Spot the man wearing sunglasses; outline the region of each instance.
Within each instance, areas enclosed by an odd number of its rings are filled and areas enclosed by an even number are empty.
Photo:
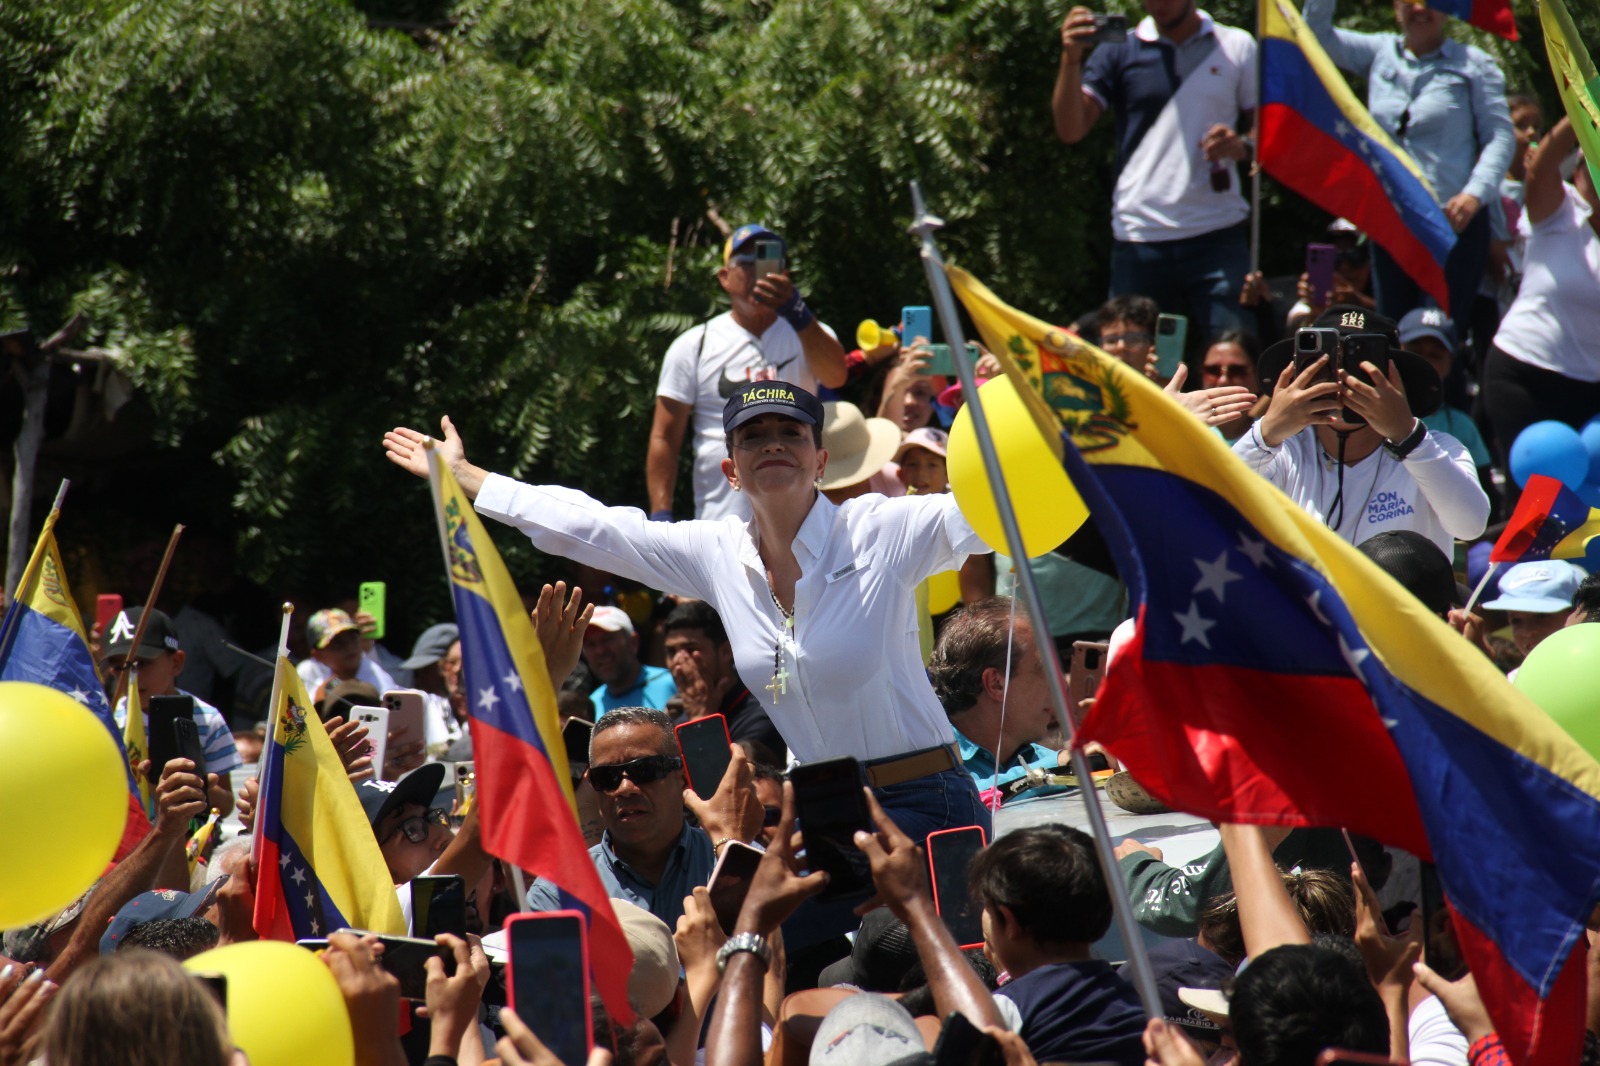
[[[661,710],[634,707],[614,709],[600,718],[592,733],[588,779],[595,790],[604,833],[590,853],[609,895],[644,908],[674,927],[693,888],[708,883],[722,845],[731,840],[747,842],[759,835],[764,811],[753,787],[751,765],[736,744],[729,772],[710,801],[701,801],[687,788],[671,719]],[[542,879],[528,888],[528,908],[535,911],[560,909],[557,888]],[[695,828],[685,818],[686,808],[693,812],[701,827]]]

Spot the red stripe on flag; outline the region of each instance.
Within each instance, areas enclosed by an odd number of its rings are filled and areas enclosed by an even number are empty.
[[[1512,1060],[1520,1066],[1568,1066],[1579,1061],[1584,1044],[1583,1029],[1575,1020],[1585,1017],[1587,944],[1580,928],[1575,944],[1544,1000],[1507,962],[1495,943],[1454,908],[1450,909],[1453,929],[1480,995]],[[1564,1019],[1574,1024],[1560,1024]]]
[[[1534,474],[1529,479],[1501,536],[1494,545],[1490,555],[1491,562],[1513,562],[1521,558],[1538,540],[1542,526],[1551,514],[1563,486],[1559,479]]]
[[[1267,170],[1275,179],[1328,212],[1351,219],[1395,260],[1417,284],[1442,304],[1448,305],[1449,297],[1443,266],[1407,225],[1366,161],[1296,110],[1280,103],[1263,106],[1260,121],[1260,158],[1275,161]]]
[[[295,938],[282,884],[279,847],[269,838],[263,837],[260,842],[261,848],[252,925],[256,932],[262,939],[291,941]]]
[[[135,792],[129,792],[127,803],[128,807],[122,839],[119,843],[112,860],[113,864],[121,861],[127,857],[151,830],[151,824],[145,813],[140,797]]]
[[[591,909],[588,931],[594,982],[610,1014],[622,1025],[632,1024],[633,1012],[628,1002],[627,985],[633,962],[632,952],[594,865],[574,813],[549,761],[538,748],[473,716],[470,723],[478,777],[478,799],[484,847],[490,853],[511,862],[533,875],[550,881]]]
[[[1408,771],[1364,687],[1352,677],[1276,674],[1256,669],[1215,664],[1197,665],[1145,660],[1142,606],[1134,639],[1116,658],[1079,735],[1104,745],[1145,789],[1171,807],[1227,823],[1338,826],[1390,841],[1424,858],[1431,857]],[[1260,743],[1263,728],[1282,733],[1281,743]],[[1252,737],[1249,750],[1238,738]]]

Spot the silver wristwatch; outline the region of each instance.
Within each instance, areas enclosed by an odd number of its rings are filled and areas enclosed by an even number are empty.
[[[730,937],[718,952],[716,959],[718,973],[724,972],[729,959],[735,954],[741,952],[750,952],[759,958],[764,966],[769,966],[771,961],[771,950],[765,938],[759,934],[751,932],[739,932]]]

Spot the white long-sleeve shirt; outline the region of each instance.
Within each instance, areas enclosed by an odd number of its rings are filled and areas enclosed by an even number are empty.
[[[540,549],[672,592],[705,600],[719,612],[731,642],[737,668],[800,762],[851,754],[864,762],[954,742],[953,730],[926,677],[919,647],[915,587],[931,574],[957,568],[967,555],[986,550],[948,493],[890,499],[870,494],[836,506],[819,495],[792,545],[802,571],[794,596],[794,630],[791,639],[768,587],[754,523],[731,516],[709,521],[650,522],[639,509],[608,507],[574,489],[527,485],[493,474],[484,483],[475,502],[479,513],[517,527]],[[787,676],[787,691],[776,695],[767,687],[775,672],[775,649]]]
[[[1361,461],[1345,467],[1343,514],[1334,532],[1356,545],[1385,530],[1413,530],[1431,539],[1451,559],[1456,539],[1471,540],[1483,534],[1491,508],[1466,447],[1449,434],[1429,429],[1423,441],[1401,462],[1381,446]],[[1312,428],[1306,428],[1272,449],[1260,437],[1259,422],[1235,442],[1233,449],[1246,463],[1310,513],[1325,520],[1340,485],[1336,461],[1324,453]]]

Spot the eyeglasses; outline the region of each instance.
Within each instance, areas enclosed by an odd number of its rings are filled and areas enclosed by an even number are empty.
[[[450,823],[449,812],[442,808],[430,808],[424,814],[412,816],[401,821],[385,839],[391,839],[397,833],[402,833],[411,844],[421,844],[427,841],[431,825],[437,825],[448,828]]]
[[[1206,377],[1246,380],[1250,377],[1250,368],[1246,366],[1229,364],[1225,365],[1208,365],[1202,365],[1202,375]]]
[[[770,806],[764,806],[763,811],[763,827],[775,827],[779,825],[782,819],[782,811],[780,807]]]
[[[653,783],[682,767],[682,760],[675,756],[657,755],[609,765],[590,765],[588,772],[590,782],[599,793],[611,793],[620,788],[624,776],[637,785],[641,786]]]
[[[1153,337],[1151,333],[1143,331],[1129,331],[1131,332],[1100,334],[1101,347],[1109,347],[1121,344],[1129,347],[1148,346],[1152,343]]]

